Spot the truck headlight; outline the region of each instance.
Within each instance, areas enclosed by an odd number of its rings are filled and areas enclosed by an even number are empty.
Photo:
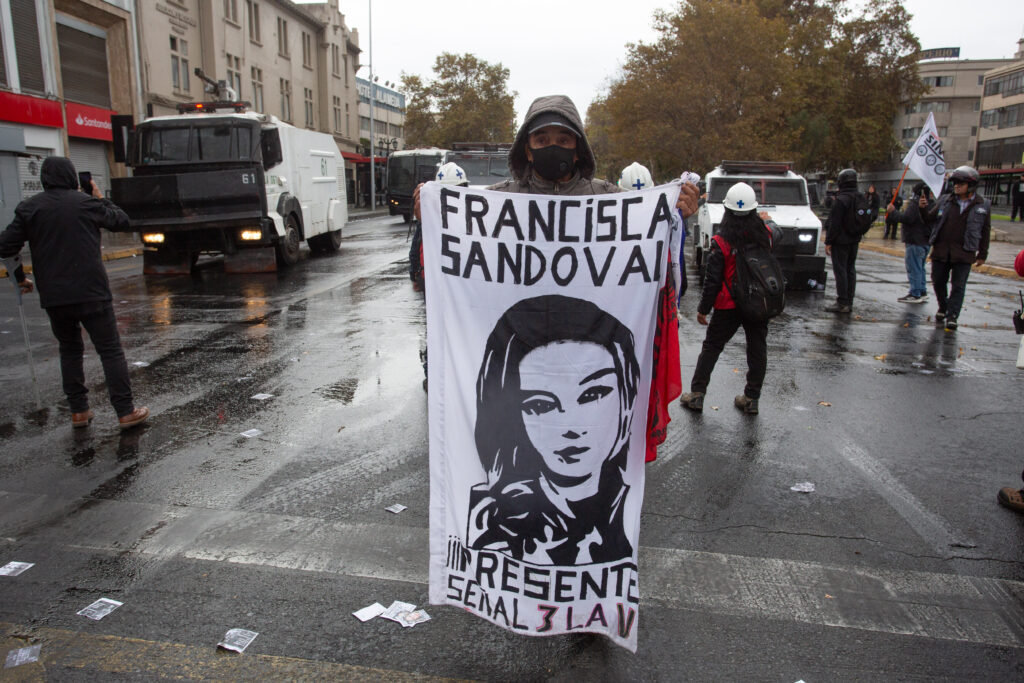
[[[813,234],[809,233],[801,233],[797,235],[800,242],[811,242],[813,239]]]
[[[153,244],[157,244],[165,242],[165,235],[162,233],[147,233],[142,235],[143,242]]]
[[[240,235],[240,238],[244,241],[258,241],[262,239],[262,232],[259,230],[243,230]]]

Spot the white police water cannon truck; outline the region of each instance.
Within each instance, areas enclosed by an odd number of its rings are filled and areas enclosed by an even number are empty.
[[[698,209],[698,229],[694,237],[694,258],[702,282],[705,268],[705,256],[709,251],[713,235],[717,233],[725,211],[723,201],[730,187],[738,182],[745,182],[754,189],[759,211],[767,211],[782,231],[774,237],[773,252],[783,269],[788,288],[824,289],[826,279],[825,260],[821,239],[822,223],[810,208],[806,180],[792,170],[793,162],[737,161],[725,161],[705,176],[707,196]]]
[[[314,251],[326,253],[338,251],[347,217],[344,171],[337,146],[332,136],[295,127],[272,116],[248,111],[248,102],[214,101],[179,105],[179,114],[150,118],[133,127],[125,126],[124,145],[117,145],[117,124],[115,120],[115,158],[133,168],[133,176],[112,180],[112,200],[130,216],[130,229],[140,234],[144,247],[144,268],[147,273],[189,273],[201,253],[223,253],[227,272],[266,272],[297,262],[302,240]]]

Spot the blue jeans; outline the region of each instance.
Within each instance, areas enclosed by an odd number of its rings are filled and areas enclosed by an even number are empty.
[[[909,295],[917,297],[924,296],[927,291],[927,286],[925,266],[928,251],[928,247],[923,245],[905,244],[905,264],[910,286]]]

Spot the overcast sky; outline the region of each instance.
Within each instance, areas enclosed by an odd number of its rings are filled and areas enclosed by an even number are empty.
[[[619,71],[627,56],[627,42],[654,42],[653,11],[675,7],[675,3],[664,0],[524,0],[501,2],[490,0],[340,0],[348,28],[358,28],[363,64],[370,62],[369,8],[372,2],[373,38],[372,52],[373,70],[380,82],[398,82],[403,71],[431,78],[434,58],[442,52],[471,53],[491,63],[501,63],[510,70],[509,89],[517,91],[516,114],[519,120],[534,97],[558,93],[570,96],[584,117],[589,103]],[[905,0],[904,4],[913,16],[912,27],[924,48],[960,47],[962,59],[1010,58],[1017,49],[1017,40],[1024,36],[1024,3],[1019,0]],[[367,79],[369,69],[364,66],[357,75]]]

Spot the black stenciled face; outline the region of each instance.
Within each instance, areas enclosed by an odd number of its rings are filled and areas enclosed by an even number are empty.
[[[520,406],[524,428],[531,443],[541,457],[547,469],[559,475],[577,478],[596,474],[615,448],[621,416],[621,399],[614,359],[608,350],[596,343],[567,341],[549,344],[529,352],[520,364]]]

